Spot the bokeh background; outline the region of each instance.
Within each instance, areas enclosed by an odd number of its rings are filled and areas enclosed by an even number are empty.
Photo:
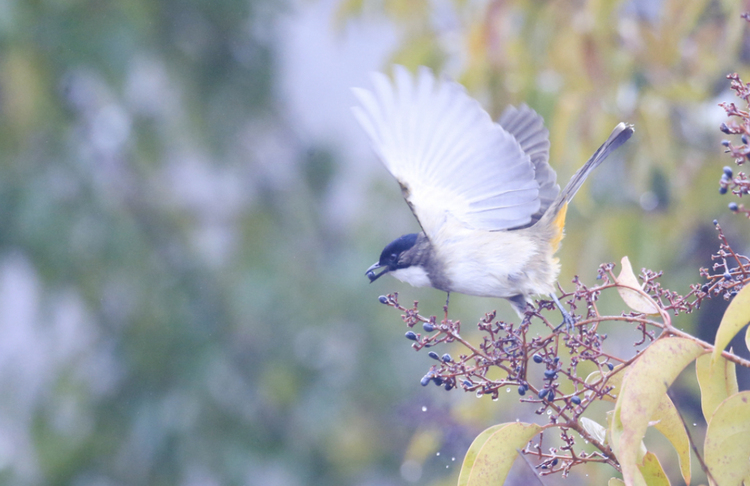
[[[748,3],[726,0],[211,0],[0,0],[0,484],[362,485],[454,484],[466,448],[481,429],[506,419],[542,420],[510,394],[495,401],[418,385],[430,359],[410,349],[398,313],[378,303],[377,295],[398,290],[404,302],[419,300],[424,313],[440,313],[444,295],[429,289],[413,289],[386,277],[369,286],[363,273],[388,241],[417,227],[396,186],[376,159],[350,113],[352,86],[369,86],[368,72],[400,63],[412,69],[423,63],[464,83],[494,117],[508,104],[526,102],[545,117],[551,133],[551,161],[564,182],[622,120],[636,124],[635,138],[591,177],[571,207],[561,257],[564,288],[576,273],[593,285],[598,265],[628,255],[635,266],[665,271],[662,284],[684,294],[718,245],[711,220],[718,218],[738,251],[747,249],[747,222],[726,210],[731,197],[717,193],[722,166],[733,163],[720,149],[721,101],[732,100],[725,74],[747,73],[750,50],[747,23],[739,17]],[[505,302],[454,295],[451,312],[467,327],[495,307],[503,318],[515,319]],[[718,300],[676,323],[710,340],[725,303]],[[699,439],[702,425],[693,382],[686,378],[674,395]],[[571,479],[550,478],[547,484],[603,484],[612,472],[593,468]],[[611,351],[630,354],[638,333],[611,326]],[[618,314],[623,304],[605,294],[603,306]],[[662,464],[676,472],[674,453],[666,447]]]

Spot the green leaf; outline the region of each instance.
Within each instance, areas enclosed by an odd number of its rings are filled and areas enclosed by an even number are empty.
[[[459,478],[458,486],[498,486],[503,484],[518,453],[518,449],[522,449],[537,434],[542,431],[542,427],[534,424],[515,422],[496,425],[485,430],[473,441],[464,459]]]
[[[711,355],[707,354],[699,357],[696,361],[696,373],[701,392],[701,404],[704,417],[707,423],[708,423],[721,402],[730,396],[737,393],[738,389],[735,366],[733,363],[720,356],[718,361],[715,366],[711,366],[712,359]]]
[[[638,313],[651,314],[658,314],[659,312],[657,305],[650,296],[643,292],[627,256],[624,256],[621,260],[622,269],[616,279],[617,289],[626,305]]]
[[[656,455],[651,452],[647,452],[644,457],[642,466],[639,466],[640,471],[644,478],[647,485],[650,486],[670,486],[670,482],[659,461]]]
[[[734,337],[750,320],[750,286],[744,286],[731,302],[725,312],[716,335],[714,346],[715,346],[712,356],[711,365],[715,367],[722,352]],[[746,335],[746,344],[748,339]]]
[[[736,485],[750,483],[750,391],[745,391],[731,396],[719,405],[712,416],[707,429],[704,445],[705,462],[716,484],[721,485]]]
[[[611,438],[618,457],[626,484],[646,484],[643,476],[637,466],[641,444],[650,420],[659,413],[665,421],[665,413],[660,407],[667,390],[673,381],[686,366],[704,352],[703,348],[692,340],[681,338],[668,338],[654,341],[626,371],[616,405],[612,425]]]

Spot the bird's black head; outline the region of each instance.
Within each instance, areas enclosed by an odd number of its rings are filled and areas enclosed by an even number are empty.
[[[372,282],[384,274],[388,272],[403,268],[409,267],[410,263],[401,257],[403,253],[413,248],[418,238],[418,234],[412,233],[400,237],[394,240],[385,247],[381,254],[378,262],[373,265],[367,270],[366,275]],[[384,268],[381,272],[377,274],[373,271],[379,268]]]

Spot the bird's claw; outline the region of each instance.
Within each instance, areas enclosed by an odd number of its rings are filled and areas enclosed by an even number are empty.
[[[561,313],[563,318],[563,322],[554,329],[554,331],[558,331],[564,324],[568,333],[575,331],[575,322],[569,312],[562,308],[560,308]]]

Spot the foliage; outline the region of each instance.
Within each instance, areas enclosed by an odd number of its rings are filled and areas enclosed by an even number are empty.
[[[432,383],[448,391],[456,389],[497,398],[502,388],[516,388],[521,402],[533,405],[537,415],[549,417],[545,425],[517,422],[498,424],[487,429],[474,440],[465,457],[458,484],[464,486],[502,485],[507,477],[517,450],[542,477],[560,472],[565,478],[574,467],[603,462],[621,474],[625,485],[653,485],[670,484],[658,457],[643,443],[648,426],[653,426],[666,437],[678,453],[680,473],[686,485],[691,482],[691,446],[694,450],[711,485],[738,484],[750,481],[750,463],[746,460],[750,444],[750,409],[747,405],[750,393],[738,390],[735,364],[750,369],[750,362],[724,348],[750,321],[750,258],[735,251],[728,242],[718,222],[714,221],[720,243],[712,267],[698,271],[706,282],[690,285],[690,292],[684,296],[663,287],[658,280],[662,273],[642,269],[639,283],[627,257],[622,258],[620,274],[615,276],[613,263],[599,266],[597,286],[587,286],[576,276],[573,292],[562,291],[560,299],[568,305],[575,327],[555,326],[541,312],[555,307],[553,302],[541,300],[527,310],[520,324],[498,320],[495,312],[487,313],[477,326],[483,338],[476,344],[462,337],[460,321],[449,318],[447,303],[442,321],[419,314],[417,301],[410,309],[399,303],[397,293],[379,297],[380,302],[399,310],[409,330],[406,335],[415,351],[430,349],[428,356],[437,361],[420,381],[424,387]],[[708,428],[701,453],[694,442],[678,410],[668,393],[670,386],[686,367],[695,362],[703,412]],[[730,301],[712,345],[675,327],[673,320],[699,309],[704,300],[719,297]],[[632,325],[641,336],[632,346],[639,350],[631,355],[619,356],[603,351],[607,336],[598,330],[612,322]],[[722,103],[729,116],[740,118],[739,122],[721,126],[723,132],[742,136],[743,146],[722,143],[740,167],[750,152],[746,143],[750,130],[750,114],[731,103]],[[600,313],[597,303],[601,295],[616,288],[629,310],[615,316]],[[748,193],[744,171],[732,178],[732,170],[725,167],[720,188],[730,187],[739,198]],[[584,415],[592,404],[604,401],[614,402],[614,406],[607,414],[607,424],[601,424]],[[729,75],[734,91],[747,103],[750,96],[750,85],[744,85],[737,75]],[[436,346],[458,342],[465,350],[457,358],[434,351]],[[561,446],[544,446],[544,440],[557,433]],[[578,437],[595,448],[592,452],[581,446]],[[594,369],[585,376],[579,374],[579,368]],[[750,350],[750,327],[745,340]],[[733,212],[745,212],[730,203]]]

